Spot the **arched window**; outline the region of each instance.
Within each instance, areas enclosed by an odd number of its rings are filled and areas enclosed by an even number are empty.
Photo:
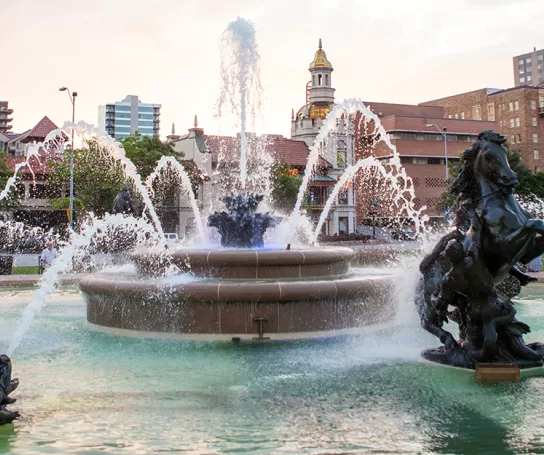
[[[325,86],[329,86],[329,76],[327,73],[325,76]]]
[[[322,76],[320,73],[318,76],[318,85],[321,86],[322,84]]]
[[[312,86],[316,86],[316,79],[314,74],[312,77]]]

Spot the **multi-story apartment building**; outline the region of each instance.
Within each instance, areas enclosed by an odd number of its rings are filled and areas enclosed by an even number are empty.
[[[99,106],[98,125],[111,136],[117,139],[121,139],[133,134],[137,131],[143,136],[153,136],[158,137],[160,132],[160,104],[149,104],[143,103],[134,95],[129,95],[120,102]]]
[[[377,115],[392,144],[399,154],[401,163],[407,174],[412,180],[415,195],[414,208],[419,209],[426,205],[425,213],[432,218],[443,218],[445,213],[437,208],[437,201],[447,189],[446,176],[446,162],[458,161],[461,154],[474,142],[481,131],[494,128],[494,122],[444,118],[444,109],[439,106],[427,106],[409,105],[375,102],[364,103]],[[398,217],[397,208],[392,207],[382,183],[364,177],[357,180],[357,219],[359,224],[368,224],[370,214],[391,220]],[[376,143],[368,140],[368,133],[374,131],[374,123],[370,121],[365,128],[363,123],[357,121],[355,131],[355,156],[357,160],[373,154],[385,164],[394,153],[383,141]]]
[[[536,172],[544,171],[544,82],[536,86],[520,86],[503,90],[486,88],[421,103],[422,106],[441,106],[444,110],[444,116],[449,119],[459,119],[495,122],[495,130],[507,137],[510,150],[521,153],[525,166]]]
[[[538,50],[534,47],[533,52],[513,57],[513,66],[515,86],[530,85],[537,85],[540,83],[544,82],[544,49]]]
[[[0,101],[0,133],[5,134],[10,131],[12,127],[11,123],[13,119],[12,115],[14,111],[8,107],[8,101]]]

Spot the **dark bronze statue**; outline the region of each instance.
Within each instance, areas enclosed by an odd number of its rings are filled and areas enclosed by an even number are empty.
[[[249,194],[250,195],[226,196],[221,199],[225,204],[228,211],[216,212],[208,217],[208,226],[217,228],[221,237],[221,245],[224,247],[247,248],[257,248],[265,246],[263,236],[267,229],[276,225],[278,218],[273,216],[268,213],[256,213],[257,206],[263,199],[263,195]]]
[[[17,400],[8,396],[18,387],[19,383],[18,379],[11,379],[11,359],[6,355],[0,355],[0,425],[10,423],[19,417],[19,413],[16,411],[11,411],[7,410],[6,406],[15,402]]]
[[[120,213],[128,215],[136,215],[136,211],[129,189],[125,185],[119,192],[116,196],[114,200],[112,211],[115,215]]]
[[[528,325],[516,319],[516,310],[511,298],[520,290],[510,284],[515,278],[523,286],[535,279],[519,270],[514,264],[528,262],[544,253],[544,221],[535,219],[519,205],[512,192],[518,183],[517,176],[509,166],[504,145],[506,138],[492,131],[483,131],[470,149],[463,153],[464,162],[459,175],[452,185],[451,191],[457,198],[452,231],[443,236],[430,254],[426,256],[420,265],[422,276],[416,293],[416,303],[423,327],[441,340],[444,346],[424,351],[422,355],[429,360],[461,367],[474,368],[477,362],[496,363],[516,363],[522,368],[543,366],[544,348],[540,343],[525,344],[522,336],[530,331]],[[459,325],[459,342],[442,325],[450,319]]]

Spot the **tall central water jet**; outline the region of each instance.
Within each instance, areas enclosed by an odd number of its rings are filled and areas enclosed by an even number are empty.
[[[247,114],[249,113],[253,123],[257,112],[260,108],[261,101],[260,96],[262,90],[259,73],[259,56],[254,25],[239,16],[235,21],[231,22],[223,34],[221,40],[221,91],[218,103],[218,116],[222,115],[227,104],[237,118],[236,124],[241,130],[240,170],[241,188],[245,190],[247,178],[247,141],[246,134]]]

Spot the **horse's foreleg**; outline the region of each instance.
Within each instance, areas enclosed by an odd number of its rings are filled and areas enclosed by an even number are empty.
[[[544,235],[540,236],[536,236],[532,244],[528,248],[526,254],[519,260],[526,265],[528,263],[537,257],[541,256],[544,252]]]

